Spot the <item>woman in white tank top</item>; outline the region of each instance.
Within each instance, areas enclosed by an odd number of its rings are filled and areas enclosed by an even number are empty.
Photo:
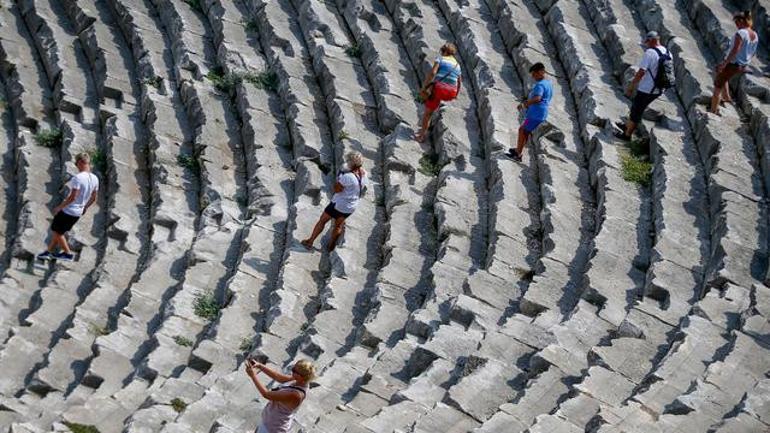
[[[736,75],[745,72],[748,65],[755,54],[758,44],[758,34],[752,29],[753,19],[750,11],[747,11],[734,14],[734,21],[738,29],[733,38],[727,55],[723,61],[717,66],[715,75],[714,90],[712,97],[710,110],[712,113],[719,114],[719,106],[722,101],[727,102],[732,102],[729,90],[729,80]]]
[[[295,363],[291,371],[291,375],[281,373],[253,360],[247,360],[246,365],[246,372],[252,380],[261,395],[269,401],[263,410],[261,422],[256,433],[286,433],[290,430],[294,414],[306,397],[309,383],[315,376],[315,368],[309,360],[301,360]],[[290,382],[289,384],[269,390],[261,383],[256,375],[261,371],[277,382],[284,383]]]

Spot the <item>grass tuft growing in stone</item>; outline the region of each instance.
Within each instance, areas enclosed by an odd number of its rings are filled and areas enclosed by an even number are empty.
[[[341,141],[345,140],[350,138],[350,134],[345,130],[341,130],[338,135],[338,140]]]
[[[178,413],[180,413],[186,409],[187,405],[188,404],[179,398],[173,398],[170,403],[173,409]]]
[[[404,4],[405,9],[409,12],[412,17],[421,17],[421,13],[416,3],[408,3]]]
[[[97,171],[103,174],[106,174],[108,165],[107,164],[107,157],[101,149],[96,148],[92,148],[86,151],[90,157],[91,162],[91,166]]]
[[[648,187],[651,183],[652,171],[652,164],[643,158],[630,154],[625,155],[621,155],[621,173],[624,180],[638,184],[644,187]]]
[[[89,332],[94,335],[97,336],[103,336],[109,334],[110,331],[109,331],[108,327],[104,326],[96,325],[98,324],[91,323],[89,326]]]
[[[247,337],[242,338],[242,339],[240,343],[239,350],[244,351],[246,352],[251,350],[252,348],[252,339]]]
[[[418,171],[427,176],[438,176],[442,167],[438,162],[438,157],[436,156],[425,155],[420,158]]]
[[[185,337],[178,335],[177,335],[173,337],[174,342],[179,345],[185,347],[190,347],[194,344],[193,341]]]
[[[163,80],[163,78],[159,76],[155,76],[147,78],[142,83],[153,87],[157,89],[159,89]]]
[[[63,138],[63,134],[61,130],[57,128],[53,128],[51,129],[43,130],[35,134],[34,138],[36,143],[40,146],[48,148],[59,148],[62,144]]]
[[[179,155],[177,158],[177,163],[181,166],[190,170],[197,175],[200,171],[200,166],[198,160],[194,157],[190,155]]]
[[[345,53],[350,57],[356,58],[360,58],[362,54],[362,52],[361,48],[357,43],[353,43],[345,48]]]
[[[254,32],[258,31],[259,25],[257,21],[257,20],[252,18],[253,19],[244,19],[243,18],[242,23],[247,31]]]
[[[66,422],[62,423],[67,426],[72,433],[100,433],[98,429],[95,426],[76,423]]]
[[[194,306],[194,311],[196,315],[209,321],[213,320],[218,316],[221,306],[212,292],[207,292],[205,293],[200,293],[195,297]]]
[[[205,12],[203,10],[203,6],[201,2],[201,0],[182,0],[192,9],[197,12],[201,13]]]
[[[252,84],[257,88],[272,91],[274,92],[278,90],[279,82],[278,77],[276,73],[272,71],[264,71],[257,73],[245,73],[243,76],[243,80]]]
[[[242,77],[235,73],[226,73],[220,68],[217,68],[210,70],[206,76],[212,83],[215,89],[224,93],[229,93],[234,90],[235,86],[241,81]]]

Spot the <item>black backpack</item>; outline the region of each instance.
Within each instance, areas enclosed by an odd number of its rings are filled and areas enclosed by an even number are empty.
[[[657,89],[664,91],[674,86],[675,82],[675,76],[673,62],[670,52],[663,54],[657,47],[651,49],[654,49],[658,55],[658,65],[657,72],[653,79],[654,83],[653,92]],[[648,70],[648,72],[652,72]]]

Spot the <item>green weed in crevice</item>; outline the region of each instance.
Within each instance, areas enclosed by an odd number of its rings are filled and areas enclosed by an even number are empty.
[[[651,183],[652,173],[652,164],[644,158],[636,156],[632,154],[621,155],[621,174],[624,180],[638,184],[644,187],[648,187]]]
[[[179,335],[175,335],[173,338],[174,342],[180,346],[186,347],[190,347],[194,344],[193,341],[185,337]]]
[[[201,0],[183,0],[190,8],[197,12],[202,13],[204,12],[202,2]]]
[[[108,166],[107,161],[107,157],[101,149],[96,148],[92,148],[86,151],[90,158],[90,164],[96,171],[101,173],[106,174]]]
[[[438,161],[438,156],[425,155],[420,158],[418,171],[427,176],[438,176],[441,170],[442,166]]]
[[[62,423],[69,428],[72,433],[100,433],[96,426],[83,424],[68,422],[66,421]]]
[[[246,352],[251,351],[252,347],[252,339],[247,337],[243,337],[245,338],[242,338],[239,346],[239,350]]]
[[[200,293],[195,297],[194,304],[194,313],[200,317],[210,321],[214,320],[217,316],[221,308],[221,306],[212,292],[208,292],[204,293]]]
[[[241,21],[247,31],[253,32],[257,32],[259,28],[259,25],[257,20],[253,18],[251,19],[244,19]]]
[[[158,76],[153,76],[143,80],[143,84],[145,84],[153,87],[157,89],[160,89],[163,79],[162,77]]]
[[[349,45],[345,48],[345,52],[349,57],[356,58],[360,58],[362,54],[362,52],[361,48],[358,44],[354,42],[353,44]]]
[[[252,84],[258,88],[275,92],[278,90],[279,82],[277,74],[272,71],[267,70],[257,73],[250,72],[243,74],[243,80]]]
[[[34,135],[35,142],[40,146],[48,148],[58,148],[62,145],[63,139],[63,134],[61,130],[57,128],[52,128],[50,129],[42,130]]]
[[[198,160],[194,156],[190,155],[178,155],[177,159],[177,163],[184,168],[188,169],[197,175],[200,173],[200,164]]]
[[[186,409],[187,405],[188,404],[181,399],[179,398],[173,398],[170,403],[173,409],[178,413],[180,413]]]

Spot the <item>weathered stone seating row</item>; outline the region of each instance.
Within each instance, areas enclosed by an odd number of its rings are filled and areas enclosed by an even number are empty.
[[[201,184],[206,185],[206,180],[216,185],[205,190],[208,199],[204,223],[202,230],[197,234],[191,253],[194,258],[185,271],[183,283],[175,288],[163,309],[158,312],[151,333],[132,355],[132,362],[139,368],[127,386],[147,387],[145,380],[157,381],[157,376],[163,378],[172,375],[179,365],[185,365],[192,349],[177,343],[174,339],[182,337],[194,341],[207,325],[206,321],[196,316],[194,312],[195,296],[207,292],[213,292],[222,299],[226,283],[231,275],[227,263],[240,258],[239,245],[244,232],[233,219],[238,209],[237,199],[231,192],[237,190],[238,174],[226,174],[237,172],[238,157],[222,144],[234,141],[213,133],[214,123],[233,125],[232,115],[213,91],[204,87],[199,94],[196,90],[189,91],[184,98],[188,112],[193,116],[199,113],[201,92],[213,102],[207,104],[206,117],[200,115],[193,121],[199,124],[195,143],[202,147],[201,142],[205,142],[205,150],[198,153],[202,158],[213,158],[207,165],[205,159],[201,166]],[[128,402],[129,414],[138,408],[142,400]],[[184,84],[195,90],[195,84],[189,81],[181,81],[180,92],[185,93]],[[161,18],[180,17],[165,9],[167,13]],[[177,77],[182,76],[178,68],[174,71]],[[180,44],[177,49],[184,50],[189,48]],[[209,140],[219,145],[208,145]],[[166,29],[172,24],[165,22]],[[232,145],[237,148],[239,140]]]
[[[148,158],[155,181],[153,187],[153,244],[155,248],[149,262],[137,281],[129,288],[130,300],[121,301],[122,308],[111,333],[97,338],[87,374],[72,394],[87,396],[96,388],[96,393],[81,406],[70,410],[64,417],[71,420],[90,421],[100,425],[115,428],[112,420],[126,418],[133,410],[130,399],[114,400],[109,395],[121,389],[123,380],[133,372],[132,355],[145,341],[142,335],[155,315],[167,289],[176,287],[180,274],[180,264],[192,241],[195,215],[198,207],[195,183],[191,182],[183,167],[178,166],[177,159],[188,129],[185,114],[172,107],[181,107],[181,102],[174,93],[170,96],[158,94],[152,84],[142,79],[141,115],[146,121],[149,151]],[[134,56],[139,53],[134,44],[141,39],[135,28],[121,20],[121,14],[115,16]],[[142,52],[140,59],[157,58],[163,55],[158,51]],[[171,72],[157,71],[164,81],[174,83]],[[111,3],[112,13],[123,4]],[[141,390],[134,386],[133,390],[141,396]]]

